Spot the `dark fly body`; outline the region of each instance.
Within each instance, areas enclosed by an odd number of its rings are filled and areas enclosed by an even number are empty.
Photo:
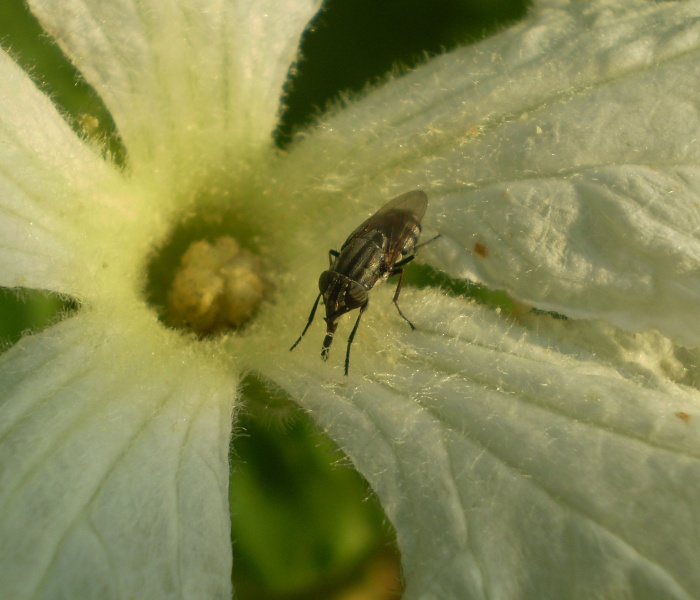
[[[362,314],[368,308],[368,291],[391,276],[400,275],[393,301],[401,317],[414,329],[413,325],[402,312],[398,304],[398,300],[403,279],[403,267],[413,259],[418,248],[433,240],[418,245],[421,229],[421,222],[427,207],[427,195],[421,191],[411,191],[393,199],[358,227],[346,240],[339,251],[329,250],[329,269],[322,273],[319,280],[319,292],[305,327],[301,334],[290,350],[298,345],[313,321],[321,297],[326,309],[326,335],[323,342],[321,357],[327,360],[339,317],[355,309],[361,309],[348,340],[345,363],[345,375],[348,375],[350,351]]]

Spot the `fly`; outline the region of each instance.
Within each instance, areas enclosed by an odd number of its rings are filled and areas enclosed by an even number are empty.
[[[423,191],[417,190],[401,195],[390,201],[375,214],[365,221],[347,238],[340,251],[329,250],[329,269],[323,272],[319,279],[319,294],[315,301],[303,331],[290,350],[298,345],[312,323],[321,297],[326,309],[326,331],[321,354],[322,360],[327,360],[339,317],[359,307],[360,311],[347,343],[344,375],[348,376],[350,351],[362,315],[368,306],[368,292],[374,287],[394,275],[400,275],[393,300],[400,315],[414,331],[415,327],[399,308],[398,300],[403,280],[403,267],[414,259],[418,249],[440,236],[418,245],[421,229],[421,222],[427,207],[427,196]]]

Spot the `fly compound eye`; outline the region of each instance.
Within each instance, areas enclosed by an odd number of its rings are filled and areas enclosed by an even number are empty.
[[[320,293],[324,294],[331,284],[330,280],[331,276],[331,271],[323,271],[320,276],[318,284]]]
[[[345,366],[345,376],[349,371],[350,349],[362,315],[368,306],[368,291],[390,276],[400,275],[393,301],[401,317],[414,329],[413,325],[403,314],[398,304],[398,300],[403,278],[403,266],[414,259],[421,230],[421,222],[427,207],[427,196],[423,191],[417,190],[406,193],[391,200],[375,214],[364,222],[347,238],[340,251],[329,250],[329,269],[322,272],[319,281],[319,292],[303,331],[290,350],[298,345],[313,321],[321,296],[326,307],[327,332],[322,346],[322,359],[327,359],[337,325],[337,318],[359,307],[360,311],[347,343]]]
[[[363,286],[355,282],[351,282],[347,290],[346,297],[348,300],[347,305],[349,306],[349,310],[360,307],[367,302],[368,292]]]

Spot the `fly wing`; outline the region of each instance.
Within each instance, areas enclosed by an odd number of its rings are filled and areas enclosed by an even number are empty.
[[[402,247],[408,237],[420,232],[420,223],[425,213],[427,206],[427,196],[422,190],[414,190],[401,195],[391,200],[376,213],[364,222],[350,235],[341,248],[341,251],[353,240],[369,232],[380,231],[385,235],[388,241],[387,254],[391,259],[392,265],[394,256]]]

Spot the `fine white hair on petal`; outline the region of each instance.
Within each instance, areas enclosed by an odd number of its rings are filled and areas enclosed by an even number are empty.
[[[126,598],[231,598],[231,555],[228,498],[228,450],[235,377],[201,359],[143,310],[134,309],[112,321],[85,311],[41,333],[24,339],[0,356],[0,379],[3,383],[0,404],[0,452],[5,458],[0,465],[0,585],[7,598],[46,598],[69,597],[85,599]]]
[[[204,165],[216,159],[217,164],[261,145],[269,146],[277,122],[284,82],[296,57],[301,34],[320,6],[320,0],[290,0],[283,2],[247,0],[224,1],[196,0],[165,2],[154,0],[67,0],[59,3],[43,0],[30,0],[30,7],[81,73],[102,98],[113,117],[133,168],[152,169],[155,161],[168,177],[182,176],[178,168],[186,165],[193,168],[192,158],[197,156]]]
[[[444,212],[438,216],[438,228],[449,241],[433,250],[434,262],[453,275],[507,289],[520,300],[576,318],[603,318],[632,332],[657,328],[681,343],[697,345],[700,333],[692,317],[700,297],[700,169],[689,167],[654,169],[637,165],[585,169],[567,178],[549,178],[498,184],[482,188],[473,194],[449,193],[443,197]],[[487,256],[478,256],[473,250],[478,243],[489,251]],[[505,282],[504,272],[512,274]]]
[[[84,243],[84,231],[92,229],[106,210],[117,211],[116,203],[103,190],[114,191],[119,175],[91,148],[79,140],[48,99],[4,51],[0,50],[0,80],[3,84],[3,92],[0,96],[0,275],[0,285],[10,287],[30,287],[79,296],[87,294],[93,274],[102,269],[98,266],[103,258],[95,247],[86,253]]]
[[[536,10],[542,12],[549,9],[556,10],[578,10],[583,14],[593,14],[597,18],[615,15],[632,10],[636,10],[648,8],[649,4],[649,0],[622,0],[612,3],[607,0],[589,0],[584,5],[571,0],[533,0],[532,3]]]
[[[504,289],[517,299],[574,317],[598,317],[634,331],[655,328],[687,345],[700,346],[700,319],[692,318],[700,298],[700,200],[700,2],[652,3],[630,12],[608,11],[599,3],[580,10],[571,2],[566,10],[545,10],[497,36],[441,56],[373,91],[341,111],[330,115],[290,153],[287,168],[297,174],[298,186],[342,197],[369,199],[418,188],[427,192],[430,202],[424,226],[443,232],[445,239],[425,251],[432,264],[454,276],[477,280],[492,288]]]
[[[293,373],[258,360],[257,369],[299,398],[325,431],[349,454],[356,468],[368,479],[396,528],[406,579],[405,598],[538,598],[643,597],[691,599],[700,595],[699,553],[700,521],[700,392],[667,379],[674,349],[659,339],[631,338],[617,347],[608,332],[600,332],[607,344],[575,344],[581,333],[566,334],[578,324],[541,317],[547,325],[538,333],[536,319],[527,328],[478,306],[430,290],[402,297],[402,307],[418,328],[413,333],[387,311],[369,310],[355,343],[350,377],[342,377],[342,358],[325,363],[301,352]],[[660,362],[647,370],[636,358],[647,351]],[[389,289],[379,301],[390,306]]]

